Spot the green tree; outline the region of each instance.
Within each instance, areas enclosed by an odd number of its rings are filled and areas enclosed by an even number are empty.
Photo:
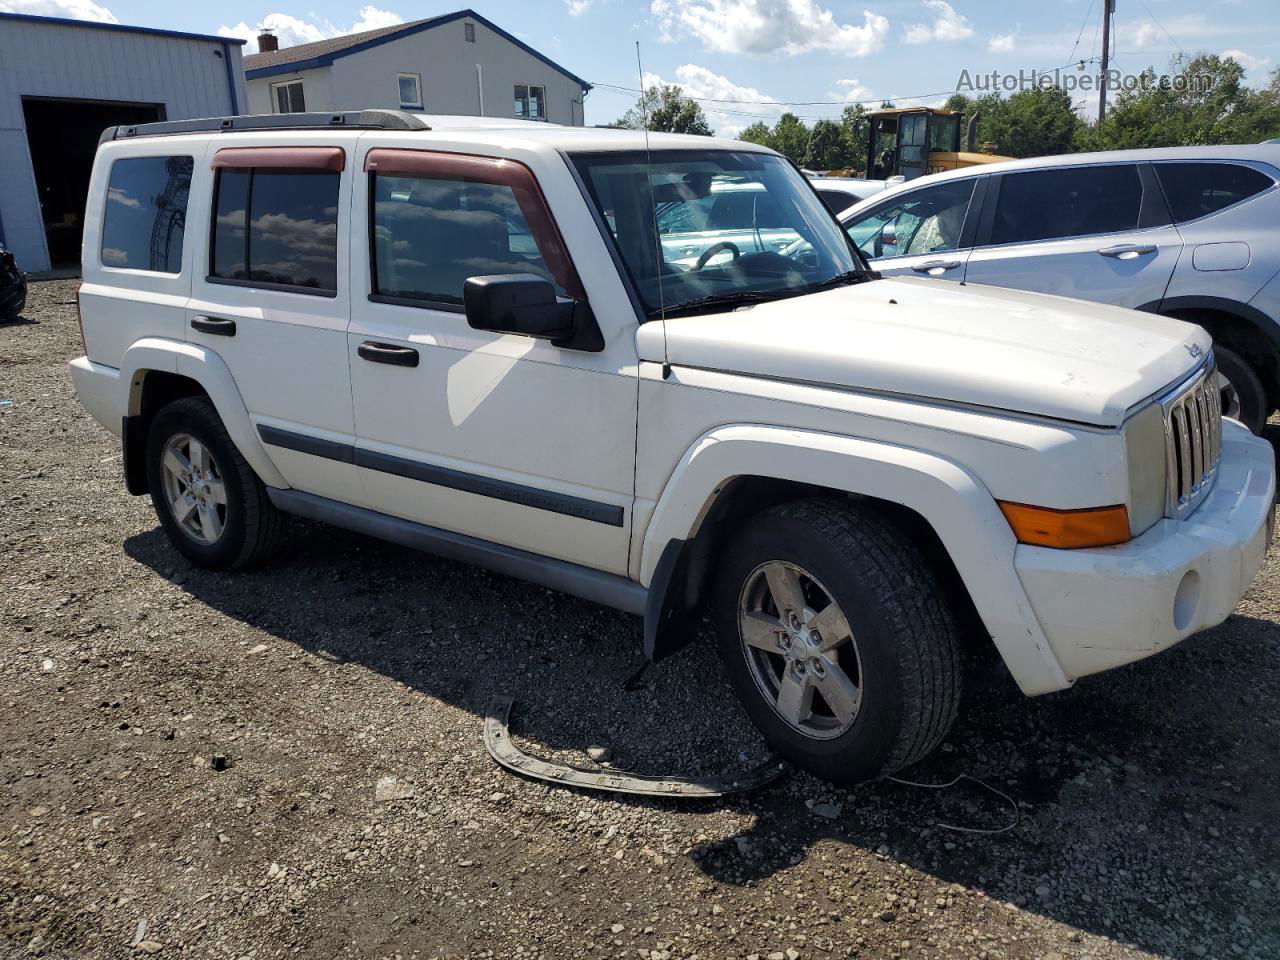
[[[741,131],[738,138],[739,140],[773,148],[773,134],[769,127],[761,121],[756,121]]]
[[[684,96],[680,86],[666,85],[648,87],[637,103],[615,122],[612,126],[639,130],[645,128],[646,113],[648,120],[648,129],[652,131],[712,136],[713,132],[700,105]]]
[[[803,166],[811,169],[824,171],[846,166],[847,149],[840,124],[832,120],[823,119],[817,121],[809,133],[807,146],[803,161]]]
[[[771,131],[772,142],[770,146],[799,165],[805,157],[809,139],[809,131],[805,124],[794,114],[788,112],[782,114]]]
[[[866,166],[869,132],[869,122],[866,118],[866,111],[861,104],[844,107],[839,121],[844,148],[844,155],[840,165],[861,170]]]
[[[981,99],[975,107],[979,112],[978,142],[994,142],[998,153],[1020,158],[1052,155],[1072,152],[1085,126],[1074,108],[1070,95],[1059,87],[1035,87],[1014,93],[1006,99],[995,97]]]
[[[1115,94],[1104,120],[1083,131],[1079,143],[1089,149],[1110,149],[1256,142],[1276,135],[1280,125],[1280,98],[1275,75],[1268,89],[1255,90],[1243,85],[1243,68],[1232,59],[1202,53],[1190,59],[1174,58],[1168,73],[1181,81],[1162,85],[1152,67],[1143,72],[1144,84]]]
[[[1069,93],[1057,87],[1044,88],[1037,87],[1020,91],[1005,99],[999,93],[990,93],[978,98],[971,98],[961,94],[954,94],[943,104],[944,108],[962,113],[961,143],[963,148],[968,121],[977,113],[976,144],[992,143],[996,153],[1022,158],[1074,152],[1084,129],[1084,123],[1075,111]]]

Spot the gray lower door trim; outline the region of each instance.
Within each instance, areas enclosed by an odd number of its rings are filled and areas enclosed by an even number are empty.
[[[446,558],[465,562],[630,613],[640,615],[645,613],[647,590],[639,584],[623,577],[461,534],[432,527],[352,505],[291,489],[268,488],[267,492],[274,505],[285,512],[333,525]]]
[[[624,511],[622,507],[439,466],[260,424],[258,430],[261,439],[267,444],[431,484],[621,528],[624,524]]]

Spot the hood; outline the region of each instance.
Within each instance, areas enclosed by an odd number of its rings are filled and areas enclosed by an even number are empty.
[[[981,285],[963,285],[927,278],[891,278],[758,305],[743,310],[665,321],[667,362],[676,365],[942,400],[1104,426],[1118,426],[1133,407],[1191,372],[1211,349],[1210,335],[1191,324],[1129,309]]]

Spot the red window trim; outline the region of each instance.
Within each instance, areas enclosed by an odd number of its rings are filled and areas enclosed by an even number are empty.
[[[345,169],[345,151],[338,147],[308,146],[291,147],[239,147],[218,149],[211,164],[214,169],[224,168],[243,169],[247,168],[305,170],[321,170],[340,172]]]
[[[520,161],[470,155],[407,149],[379,148],[368,151],[364,166],[365,171],[372,174],[440,179],[462,180],[509,187],[512,191],[543,259],[558,284],[573,299],[586,300],[585,290],[543,193],[533,172]]]

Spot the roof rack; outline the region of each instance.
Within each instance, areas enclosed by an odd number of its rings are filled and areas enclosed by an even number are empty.
[[[398,130],[431,130],[430,126],[418,117],[405,111],[384,109],[327,113],[296,113],[204,118],[107,127],[102,133],[99,144],[129,138],[208,132],[232,132],[287,129],[328,129],[332,128]]]

